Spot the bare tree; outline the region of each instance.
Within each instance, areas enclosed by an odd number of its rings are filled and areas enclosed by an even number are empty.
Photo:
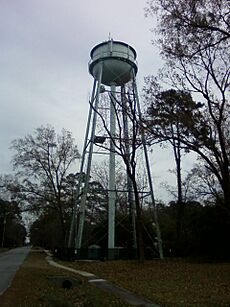
[[[157,143],[164,144],[169,144],[173,150],[174,158],[176,167],[177,189],[177,203],[178,207],[177,218],[177,235],[178,240],[181,234],[182,218],[183,218],[184,210],[183,187],[182,174],[181,169],[183,149],[187,150],[182,143],[181,138],[186,137],[188,133],[188,126],[193,125],[195,121],[199,121],[201,118],[199,110],[196,103],[193,100],[189,92],[181,91],[172,89],[163,91],[155,87],[152,78],[146,78],[146,85],[144,89],[144,96],[146,101],[145,128],[147,132],[149,141],[152,145]],[[194,115],[196,119],[193,119]]]
[[[64,188],[66,184],[66,178],[70,172],[70,168],[75,160],[80,157],[79,156],[78,150],[71,135],[71,133],[63,129],[61,134],[56,134],[54,128],[50,126],[44,127],[36,128],[34,135],[30,134],[23,138],[12,141],[12,148],[15,152],[13,158],[13,165],[17,173],[17,177],[19,181],[18,192],[27,202],[29,209],[41,212],[48,208],[56,211],[58,215],[61,229],[63,235],[62,239],[63,245],[66,235],[66,228],[65,224],[67,207]]]
[[[131,183],[132,189],[134,195],[136,214],[136,222],[137,242],[138,254],[140,262],[144,261],[144,253],[143,230],[143,221],[141,204],[137,176],[138,178],[137,169],[137,161],[138,151],[143,145],[143,141],[141,137],[141,130],[142,126],[140,123],[139,112],[137,102],[134,97],[135,96],[133,92],[129,91],[125,93],[124,88],[122,90],[120,99],[117,99],[113,93],[110,93],[110,98],[112,106],[114,110],[117,124],[117,127],[115,135],[111,134],[110,130],[103,114],[94,109],[98,114],[102,124],[102,126],[106,132],[107,136],[106,138],[113,144],[112,149],[117,155],[121,157],[125,165],[128,176]],[[111,152],[111,147],[107,142],[100,144],[100,143],[96,145]],[[128,118],[124,119],[124,114]],[[128,127],[125,127],[128,121]]]
[[[188,134],[180,138],[180,142],[188,149],[197,153],[204,162],[209,171],[213,173],[219,182],[223,192],[223,201],[222,205],[229,213],[230,195],[230,175],[229,168],[230,148],[229,137],[230,133],[229,116],[230,109],[229,96],[229,88],[230,68],[229,64],[230,36],[230,17],[228,1],[224,0],[204,1],[193,0],[189,1],[169,0],[158,0],[156,1],[149,1],[146,10],[147,14],[157,14],[158,18],[158,22],[156,30],[159,39],[158,42],[162,51],[162,54],[166,60],[166,64],[159,77],[171,86],[178,89],[185,89],[196,95],[203,105],[202,111],[200,119],[200,123],[196,124],[196,119],[193,115],[194,124],[188,128]]]

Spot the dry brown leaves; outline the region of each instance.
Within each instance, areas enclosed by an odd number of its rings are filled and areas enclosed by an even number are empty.
[[[146,261],[143,265],[133,261],[119,261],[97,262],[87,263],[89,262],[76,262],[70,265],[77,269],[83,270],[94,273],[101,277],[114,282],[114,283],[141,295],[157,303],[162,306],[226,306],[230,306],[230,263],[194,263],[178,259],[172,260],[160,260]]]

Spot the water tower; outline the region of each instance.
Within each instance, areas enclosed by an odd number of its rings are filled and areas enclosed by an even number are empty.
[[[83,234],[85,217],[87,196],[89,185],[92,162],[95,155],[95,147],[107,140],[108,144],[108,150],[105,154],[109,155],[108,212],[108,251],[113,251],[115,247],[115,209],[116,197],[115,168],[116,150],[117,126],[119,126],[120,134],[124,138],[126,154],[129,155],[130,148],[128,123],[129,119],[123,107],[122,97],[126,94],[125,86],[128,85],[133,99],[137,106],[136,112],[139,119],[141,119],[141,114],[136,83],[137,66],[136,59],[136,52],[133,47],[123,42],[110,39],[95,46],[90,53],[89,72],[93,76],[94,80],[91,97],[89,102],[90,104],[80,169],[80,173],[85,175],[80,177],[77,189],[77,202],[80,197],[80,208],[77,217],[76,206],[74,211],[69,240],[69,248],[71,245],[71,241],[73,237],[75,221],[78,220],[78,224],[75,230],[75,247],[77,250],[81,249]],[[110,113],[107,122],[107,135],[99,136],[96,133],[98,122],[101,119],[105,127],[105,121],[100,114],[100,102],[101,98],[106,92],[109,96],[107,104],[104,108]],[[143,132],[141,138],[148,178],[149,190],[153,203],[155,203],[154,199],[152,183],[147,150]],[[130,200],[132,197],[132,186],[128,178],[127,183],[127,189]],[[123,113],[123,126],[118,121],[118,112]],[[160,235],[157,230],[160,255],[160,257],[162,253]],[[112,252],[110,257],[108,252],[108,258],[113,258]],[[135,224],[135,215],[132,220]],[[99,148],[103,147],[102,144]]]

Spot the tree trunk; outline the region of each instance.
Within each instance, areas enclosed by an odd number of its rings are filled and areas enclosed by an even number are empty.
[[[141,210],[140,203],[139,195],[136,182],[135,180],[132,180],[133,182],[134,193],[136,209],[137,220],[136,223],[137,241],[138,254],[138,258],[140,263],[143,263],[145,259],[144,253],[144,249],[143,232],[143,227],[142,214]]]
[[[58,210],[60,222],[62,237],[63,238],[60,238],[61,243],[60,241],[62,247],[65,248],[67,247],[66,236],[66,230],[65,225],[66,227],[65,223],[62,209],[62,204],[60,200],[59,199],[58,204],[59,210]]]
[[[182,187],[181,168],[181,161],[180,150],[181,149],[177,148],[177,157],[175,157],[176,163],[177,182],[177,188],[178,192],[177,199],[177,224],[176,226],[177,238],[179,241],[181,236],[182,230],[182,220],[184,211],[184,207],[182,195]]]
[[[229,176],[225,176],[225,178],[223,178],[223,186],[222,184],[223,191],[224,201],[223,205],[225,210],[227,210],[230,215],[230,183]]]

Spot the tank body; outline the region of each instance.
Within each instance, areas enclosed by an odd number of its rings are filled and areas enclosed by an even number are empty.
[[[110,40],[97,45],[92,49],[90,55],[91,59],[89,65],[89,71],[92,76],[97,80],[99,79],[99,75],[101,70],[101,64],[102,66],[102,78],[101,83],[105,85],[113,85],[120,86],[125,84],[133,78],[133,72],[136,76],[137,71],[136,56],[136,52],[133,47],[123,42]]]

